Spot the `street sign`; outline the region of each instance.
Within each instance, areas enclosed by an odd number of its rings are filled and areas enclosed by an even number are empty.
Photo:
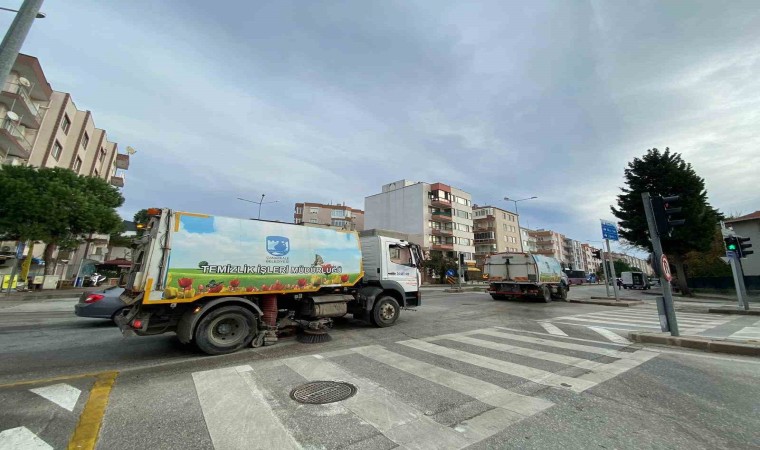
[[[603,239],[607,239],[617,241],[619,240],[617,224],[609,221],[601,220],[602,230]]]
[[[735,258],[736,256],[736,252],[732,251],[727,251],[726,253],[726,257],[729,258]]]
[[[456,272],[452,269],[448,269],[446,272],[446,277],[454,277]]]
[[[23,254],[25,249],[25,243],[23,242],[18,242],[17,250],[16,255],[16,259],[20,259],[19,260],[23,258]]]
[[[663,254],[661,258],[661,262],[662,274],[665,279],[669,282],[672,280],[672,275],[670,270],[670,266],[667,258],[665,254]]]

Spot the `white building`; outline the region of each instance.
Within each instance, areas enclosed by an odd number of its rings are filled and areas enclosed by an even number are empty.
[[[382,229],[401,232],[409,235],[411,240],[421,245],[425,251],[440,251],[451,257],[463,252],[467,260],[474,259],[473,211],[471,197],[469,193],[442,183],[430,183],[401,180],[382,186],[382,192],[365,198],[365,229]]]

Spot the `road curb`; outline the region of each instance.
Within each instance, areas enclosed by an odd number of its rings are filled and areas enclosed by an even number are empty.
[[[732,308],[709,308],[708,311],[710,313],[732,314],[745,315],[760,315],[760,309],[743,310]]]
[[[664,345],[695,349],[709,352],[724,353],[751,356],[760,356],[760,342],[746,343],[717,338],[710,338],[698,336],[670,336],[657,333],[641,332],[630,332],[628,336],[630,340],[640,343]]]
[[[0,302],[7,301],[29,301],[50,300],[80,297],[82,293],[88,291],[76,290],[64,291],[46,294],[26,293],[16,293],[9,295],[0,295]]]
[[[644,304],[644,301],[632,300],[627,299],[618,301],[607,299],[591,297],[592,298],[588,300],[582,299],[568,299],[568,302],[573,303],[600,305],[607,306],[628,307],[641,304]]]

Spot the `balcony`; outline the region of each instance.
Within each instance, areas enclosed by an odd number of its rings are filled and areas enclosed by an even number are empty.
[[[116,187],[120,188],[124,187],[124,177],[116,176],[112,176],[110,180],[110,184]]]
[[[116,156],[115,163],[115,167],[119,169],[127,170],[129,167],[130,160],[130,156],[127,154],[117,154]]]
[[[431,234],[435,236],[452,236],[453,234],[453,230],[449,229],[438,229],[434,228],[431,230]]]
[[[431,206],[439,208],[451,208],[451,201],[447,199],[438,197],[434,197],[430,196],[430,202]]]
[[[2,123],[2,127],[0,127],[0,147],[7,149],[9,155],[20,157],[26,159],[28,158],[32,148],[32,144],[27,140],[24,134],[9,118],[5,118]]]
[[[453,244],[446,244],[441,243],[437,244],[432,244],[431,247],[432,250],[445,251],[453,251]]]
[[[2,96],[7,99],[10,110],[10,105],[15,104],[13,109],[20,117],[21,123],[26,126],[32,128],[39,128],[41,123],[43,114],[41,109],[36,106],[30,97],[28,91],[30,89],[17,83],[5,82],[2,92]]]
[[[439,212],[435,212],[431,213],[431,219],[432,221],[441,222],[453,222],[452,216],[451,212],[445,213],[447,212],[437,211]]]

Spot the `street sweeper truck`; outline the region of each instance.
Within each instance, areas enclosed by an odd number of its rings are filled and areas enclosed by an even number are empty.
[[[419,246],[380,230],[370,230],[362,233],[258,220],[239,219],[161,209],[148,209],[149,219],[144,232],[133,244],[133,261],[121,299],[130,306],[115,318],[123,334],[145,336],[175,331],[182,343],[193,343],[202,351],[209,354],[231,353],[249,345],[257,346],[272,344],[285,333],[298,333],[300,342],[320,342],[328,339],[333,319],[348,314],[379,327],[392,326],[398,318],[401,309],[419,307],[422,253]]]
[[[555,299],[566,300],[569,287],[568,283],[564,280],[566,276],[562,271],[560,262],[554,258],[542,255],[529,253],[515,253],[508,252],[493,254],[487,257],[485,263],[485,270],[489,275],[489,285],[488,292],[494,300],[500,300],[512,298],[536,298],[548,303]]]

